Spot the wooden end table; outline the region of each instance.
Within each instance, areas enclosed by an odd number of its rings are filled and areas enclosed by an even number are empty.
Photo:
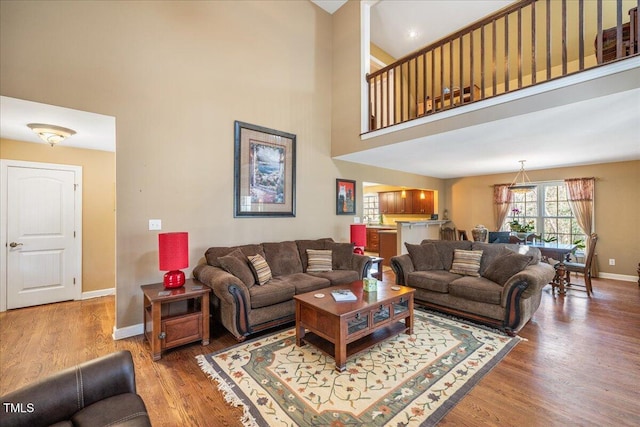
[[[305,340],[335,359],[336,368],[340,373],[346,369],[346,361],[348,357],[367,349],[384,340],[403,332],[409,334],[413,334],[414,288],[386,284],[379,282],[377,292],[364,292],[362,280],[347,285],[337,286],[294,296],[296,303],[296,344],[301,347]],[[336,302],[331,295],[331,290],[350,289],[357,297],[357,301]],[[323,297],[316,297],[322,293]]]
[[[373,256],[375,257],[371,257],[372,267],[375,265],[377,269],[376,272],[371,274],[373,277],[379,280],[383,280],[383,268],[382,263],[385,259],[381,257],[377,257]]]
[[[160,360],[163,350],[201,340],[203,345],[209,345],[209,294],[212,289],[193,279],[187,279],[183,287],[171,289],[165,289],[162,283],[141,286],[144,296],[144,334],[151,347],[152,356],[154,361]]]

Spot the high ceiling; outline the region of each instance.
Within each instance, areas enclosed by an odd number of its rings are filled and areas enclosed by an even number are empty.
[[[477,0],[473,1],[463,0],[415,0],[411,1],[401,0],[381,0],[371,8],[370,21],[370,40],[379,47],[395,58],[399,58],[428,45],[450,34],[456,30],[466,26],[509,5],[514,0]]]
[[[561,91],[560,85],[537,97],[534,104],[545,108],[517,111],[513,109],[507,114],[498,113],[498,107],[485,109],[483,120],[476,123],[431,133],[427,136],[406,138],[395,143],[340,157],[344,160],[439,178],[446,178],[516,171],[519,166],[518,160],[525,159],[528,170],[640,159],[640,57],[621,61],[630,64],[624,72],[613,71],[614,84],[606,84],[611,89],[603,91],[603,79],[594,79],[581,85],[581,92]],[[459,0],[453,1],[428,0],[422,1],[381,0],[372,7],[372,37],[378,45],[395,56],[402,56],[452,31],[510,3],[506,1]],[[0,137],[44,144],[25,124],[35,122],[44,122],[71,128],[79,132],[64,142],[65,146],[115,151],[115,118],[9,98],[0,97]],[[482,108],[493,101],[487,100],[449,112],[440,113],[425,120],[435,120],[438,115],[446,122],[448,114],[470,117],[470,110]],[[333,13],[345,2],[340,0],[317,0],[317,4]],[[406,30],[415,29],[419,36],[417,40],[390,43]],[[559,94],[563,93],[561,102],[548,102]],[[420,15],[422,28],[411,20]]]
[[[442,120],[441,130],[416,137],[415,133],[394,143],[338,157],[342,160],[440,178],[449,178],[517,171],[521,159],[527,160],[526,170],[554,168],[640,159],[640,58],[626,59],[626,70],[620,73],[620,64],[613,64],[594,71],[609,76],[601,78],[583,78],[578,85],[575,79],[568,78],[520,91],[520,97],[529,93],[536,97],[520,103],[519,109],[507,107],[515,102],[507,95],[415,121],[416,127],[421,122]],[[492,13],[514,2],[507,0],[486,1],[482,0],[379,0],[371,8],[371,41],[396,58],[400,58]],[[327,1],[333,10],[325,9],[332,13],[345,2]],[[454,121],[459,115],[456,127],[446,126],[446,120]],[[474,124],[465,124],[464,117],[474,117]],[[410,30],[417,33],[415,40],[408,37]],[[572,91],[571,85],[581,88]],[[561,101],[556,101],[561,92]]]

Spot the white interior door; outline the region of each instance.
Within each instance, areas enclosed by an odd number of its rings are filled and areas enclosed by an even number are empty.
[[[3,177],[7,181],[2,191],[6,191],[6,233],[5,237],[6,271],[6,307],[10,309],[74,299],[79,299],[81,294],[81,254],[80,233],[78,229],[81,202],[79,183],[81,179],[81,168],[76,166],[48,165],[29,163],[25,165],[8,165],[3,168]]]

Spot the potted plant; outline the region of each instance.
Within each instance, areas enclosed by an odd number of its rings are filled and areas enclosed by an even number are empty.
[[[520,223],[519,218],[515,218],[508,223],[510,227],[511,231],[518,233],[529,233],[533,232],[535,227],[533,219],[525,223]],[[512,213],[514,217],[519,216],[521,212],[518,208],[513,208]]]

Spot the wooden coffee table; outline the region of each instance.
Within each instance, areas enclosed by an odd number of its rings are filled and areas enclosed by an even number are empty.
[[[335,359],[336,369],[340,372],[345,370],[347,358],[368,348],[388,338],[403,332],[409,334],[413,333],[414,288],[378,283],[377,292],[363,292],[363,281],[357,281],[347,285],[337,286],[294,296],[296,303],[296,345],[302,346],[304,342],[310,343]],[[338,289],[349,289],[358,297],[357,301],[336,302],[330,292]]]

